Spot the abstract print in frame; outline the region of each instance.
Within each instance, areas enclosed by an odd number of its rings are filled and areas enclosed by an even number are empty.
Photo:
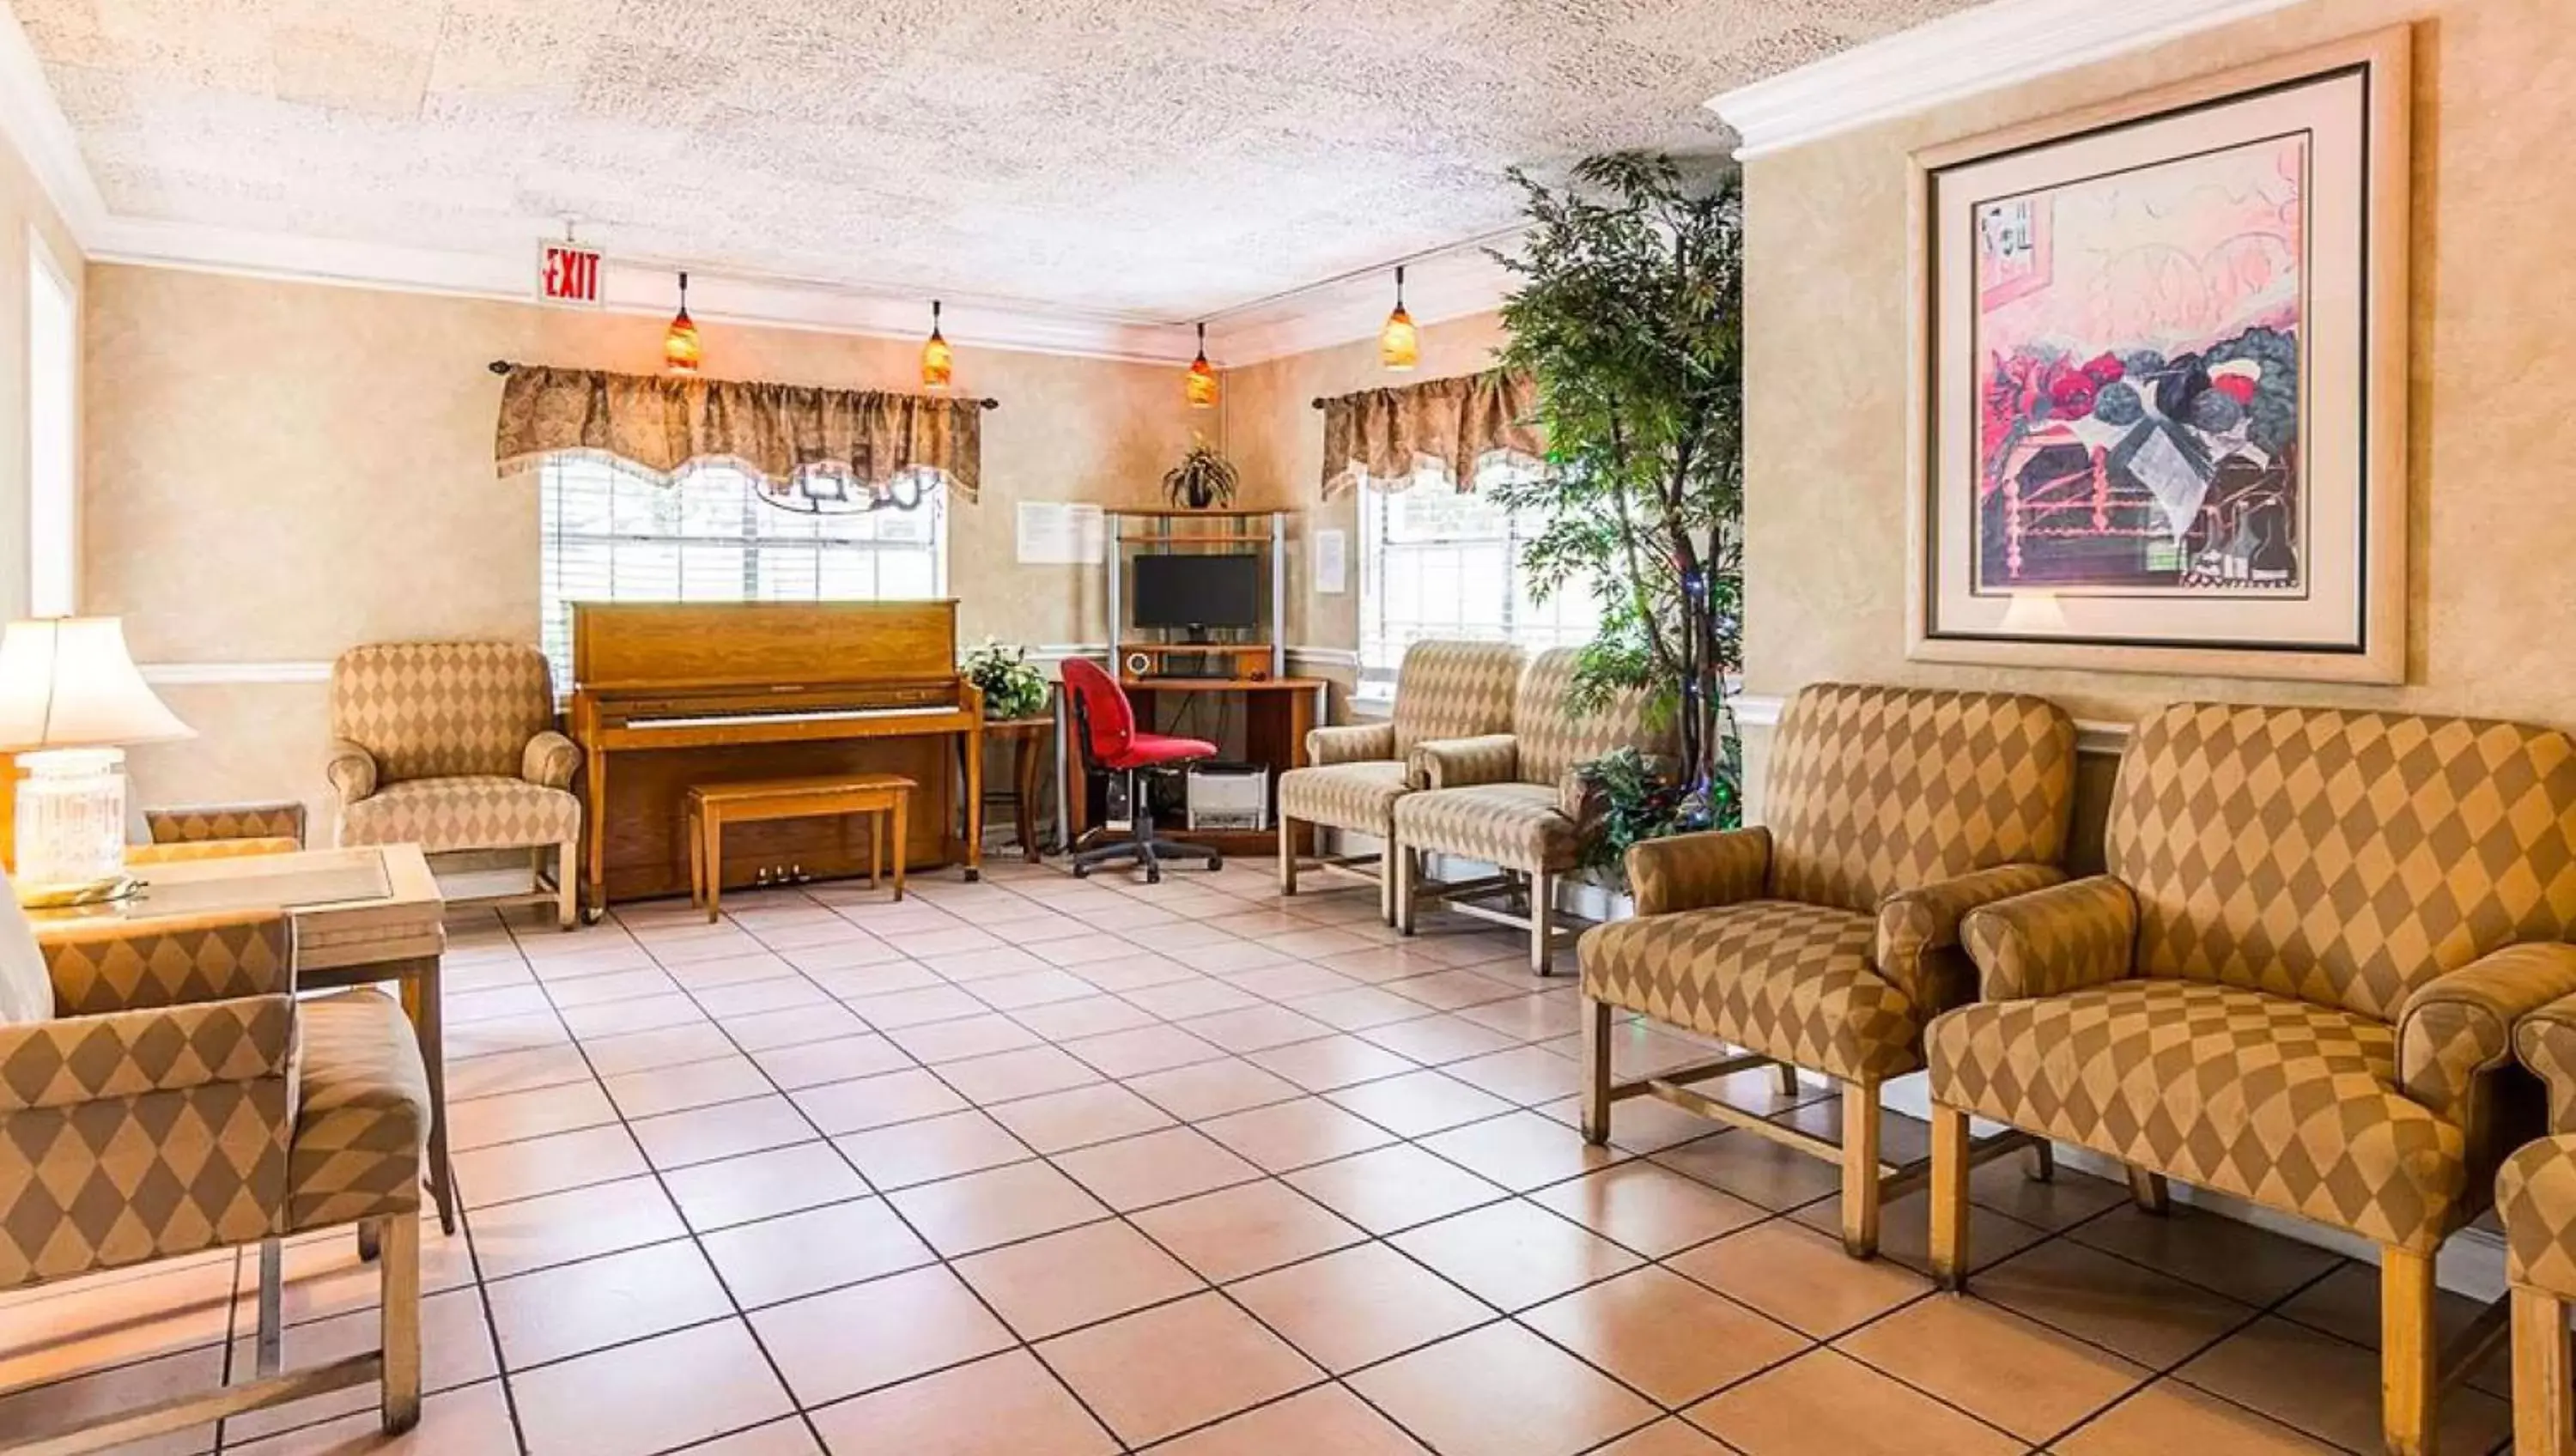
[[[2400,682],[2405,672],[2407,33],[2402,27],[1919,154],[1913,161],[1921,247],[1910,656],[1938,660],[2283,678]]]

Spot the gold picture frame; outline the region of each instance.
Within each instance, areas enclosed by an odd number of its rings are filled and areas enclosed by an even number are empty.
[[[2399,26],[1917,152],[1911,159],[1913,393],[1910,411],[1908,656],[1921,661],[2398,684],[2407,676],[2407,441],[2410,29]]]

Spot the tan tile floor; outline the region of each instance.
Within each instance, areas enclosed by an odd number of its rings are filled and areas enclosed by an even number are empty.
[[[925,875],[899,907],[854,886],[741,895],[717,927],[676,906],[642,906],[576,935],[460,917],[449,967],[454,1132],[466,1230],[426,1241],[429,1403],[417,1433],[387,1447],[357,1391],[156,1443],[155,1455],[404,1452],[417,1456],[1083,1455],[1147,1449],[1176,1456],[1651,1456],[2366,1451],[2376,1448],[2371,1271],[2299,1244],[2205,1217],[2143,1218],[2111,1186],[2071,1175],[2044,1187],[1999,1164],[1979,1174],[1977,1297],[1939,1296],[1920,1274],[1922,1200],[1891,1207],[1886,1260],[1849,1262],[1833,1237],[1833,1171],[1650,1103],[1621,1107],[1613,1149],[1587,1149],[1573,1131],[1575,1005],[1568,978],[1530,978],[1515,938],[1434,916],[1406,943],[1375,923],[1373,890],[1330,887],[1281,902],[1266,864],[1173,875],[1155,888],[1006,865],[977,887]],[[0,1298],[0,1432],[216,1380],[248,1367],[253,1265],[228,1254]],[[290,1249],[288,1360],[318,1362],[371,1340],[372,1279],[337,1236]],[[2506,1441],[2502,1375],[2490,1368],[2445,1403],[2446,1451],[2487,1454]],[[1729,1098],[1830,1131],[1834,1107],[1744,1076]],[[1630,1070],[1701,1055],[1686,1039],[1631,1024],[1618,1045]],[[1921,1128],[1897,1125],[1891,1151],[1920,1148]]]

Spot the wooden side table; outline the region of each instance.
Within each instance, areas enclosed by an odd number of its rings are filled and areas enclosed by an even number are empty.
[[[1056,719],[1050,714],[1007,720],[987,720],[983,727],[986,741],[1008,741],[1012,753],[1011,792],[1017,840],[1024,857],[1033,863],[1043,858],[1035,823],[1041,774],[1056,732]]]
[[[870,886],[879,884],[886,858],[886,817],[892,820],[894,898],[901,901],[904,889],[909,797],[917,786],[912,779],[892,773],[866,772],[695,785],[687,791],[688,836],[691,856],[692,904],[704,903],[710,923],[719,918],[723,875],[722,840],[726,823],[868,814],[870,835]]]

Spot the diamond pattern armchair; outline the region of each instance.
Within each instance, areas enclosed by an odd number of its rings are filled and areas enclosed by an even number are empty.
[[[1593,808],[1574,770],[1624,745],[1651,756],[1672,757],[1677,746],[1671,730],[1649,726],[1644,696],[1624,693],[1595,713],[1577,712],[1571,700],[1578,650],[1554,648],[1533,658],[1515,686],[1509,732],[1417,742],[1410,749],[1406,772],[1420,788],[1396,799],[1393,812],[1396,928],[1411,934],[1415,901],[1425,895],[1529,929],[1532,973],[1547,975],[1555,941],[1552,899],[1559,878],[1577,867]],[[1501,874],[1493,881],[1430,883],[1420,879],[1421,856],[1429,852],[1496,866]],[[1498,890],[1527,901],[1527,917],[1496,912],[1476,902]]]
[[[2552,730],[2501,722],[2308,708],[2177,704],[2140,723],[2123,758],[2106,835],[2107,873],[1972,911],[1963,928],[1985,999],[1935,1019],[1927,1035],[1934,1114],[1933,1264],[1952,1288],[1967,1272],[1965,1140],[1973,1114],[2125,1162],[2145,1204],[2160,1206],[2167,1176],[2339,1229],[2381,1245],[2384,1421],[2387,1450],[2417,1456],[2434,1442],[2433,1253],[2485,1206],[2498,1162],[2534,1109],[2503,1076],[2519,1018],[2576,988],[2576,910],[2576,740]]]
[[[381,1382],[384,1429],[398,1433],[416,1421],[419,1401],[419,1216],[422,1145],[430,1114],[425,1071],[408,1025],[391,999],[369,990],[298,1001],[292,992],[292,927],[281,911],[156,921],[147,930],[110,919],[49,927],[43,937],[55,1016],[0,1026],[0,1291],[356,1222],[379,1241],[382,1285],[382,1349],[319,1368],[110,1416],[44,1449],[95,1450],[188,1428],[240,1410],[355,1384]]]
[[[2497,1207],[2505,1233],[2513,1347],[2514,1450],[2522,1456],[2567,1456],[2576,1450],[2576,1370],[2570,1370],[2569,1307],[2576,1302],[2576,996],[2568,996],[2525,1016],[2514,1029],[2515,1048],[2519,1061],[2544,1083],[2548,1098],[2548,1136],[2523,1146],[2506,1159],[2496,1181]]]
[[[528,849],[536,852],[541,869],[551,850],[559,924],[569,930],[575,923],[581,809],[570,788],[582,755],[572,740],[554,729],[555,712],[548,666],[536,649],[509,643],[435,642],[364,645],[344,653],[334,665],[332,683],[333,750],[327,774],[339,799],[338,844],[418,843],[425,852]]]
[[[297,851],[304,846],[306,808],[300,801],[266,801],[148,809],[142,811],[152,842],[128,848],[127,863],[137,865]]]
[[[1423,743],[1506,731],[1510,727],[1513,694],[1522,669],[1522,651],[1512,644],[1486,641],[1420,641],[1409,646],[1400,665],[1391,717],[1388,722],[1316,728],[1307,735],[1308,765],[1283,772],[1278,785],[1281,893],[1296,894],[1299,865],[1294,849],[1296,824],[1309,824],[1373,836],[1385,844],[1393,839],[1393,805],[1416,784],[1409,775],[1408,758]],[[1381,916],[1393,920],[1394,881],[1380,858]],[[1336,866],[1354,863],[1346,859],[1325,861]]]
[[[2076,732],[2064,711],[2039,697],[1828,684],[1802,689],[1785,708],[1771,748],[1763,827],[1669,837],[1633,846],[1625,860],[1638,916],[1589,930],[1579,948],[1586,1019],[1585,1136],[1605,1142],[1615,1101],[1649,1094],[1744,1127],[1762,1119],[1691,1092],[1685,1084],[1766,1063],[1817,1073],[1842,1085],[1841,1144],[1765,1124],[1758,1130],[1841,1166],[1844,1244],[1856,1258],[1875,1253],[1889,1177],[1918,1184],[1926,1169],[1885,1167],[1879,1156],[1882,1084],[1922,1068],[1925,1023],[1973,995],[1973,978],[1957,942],[1960,918],[1975,906],[2061,881],[2073,796]],[[1625,1010],[1742,1048],[1744,1053],[1620,1086],[1612,1083],[1613,1016]]]

